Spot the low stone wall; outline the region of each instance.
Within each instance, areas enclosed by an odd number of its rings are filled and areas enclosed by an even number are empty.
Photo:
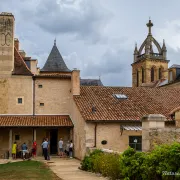
[[[166,128],[162,129],[150,129],[149,132],[149,137],[150,149],[148,150],[152,150],[153,149],[155,145],[165,144],[169,144],[175,142],[180,142],[180,128]]]
[[[141,119],[142,121],[142,151],[151,151],[154,147],[156,145],[165,144],[169,144],[175,142],[180,142],[180,126],[176,126],[178,125],[177,121],[179,121],[177,117],[176,120],[176,122],[174,126],[171,127],[165,126],[166,119],[165,116],[158,114],[151,114],[145,116]]]

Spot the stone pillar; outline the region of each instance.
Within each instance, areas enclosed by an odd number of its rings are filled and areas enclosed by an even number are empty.
[[[148,114],[150,115],[143,116],[141,120],[142,122],[142,151],[149,151],[150,149],[150,142],[151,138],[150,135],[150,131],[153,129],[163,129],[165,126],[165,120],[166,120],[165,116],[158,114]]]
[[[73,128],[71,128],[70,131],[70,140],[74,141],[73,140]]]
[[[10,129],[9,132],[9,157],[12,157],[12,129]]]
[[[33,134],[33,140],[36,141],[36,129],[34,129]]]
[[[176,111],[175,114],[176,127],[180,128],[180,110],[178,111]]]

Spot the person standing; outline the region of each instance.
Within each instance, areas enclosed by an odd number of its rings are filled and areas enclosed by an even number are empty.
[[[65,152],[68,157],[69,155],[70,142],[68,140],[66,145]]]
[[[15,141],[12,147],[12,158],[15,159],[16,159],[16,153],[17,145]]]
[[[32,153],[34,159],[36,157],[37,145],[36,141],[34,141],[32,147]]]
[[[47,138],[46,137],[48,144],[47,156],[47,160],[50,160],[50,140]]]
[[[25,161],[25,156],[27,152],[28,154],[27,147],[27,146],[25,142],[24,141],[24,145],[23,143],[22,145],[21,149],[22,147],[23,158]]]
[[[69,154],[70,158],[73,158],[73,144],[72,140],[70,141]]]
[[[47,160],[48,152],[48,143],[46,138],[42,144],[43,152],[43,153],[45,160]]]
[[[63,157],[63,141],[61,137],[60,140],[58,144],[59,144],[60,157]]]

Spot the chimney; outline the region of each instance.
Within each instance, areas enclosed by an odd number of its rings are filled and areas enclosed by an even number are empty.
[[[77,70],[75,67],[74,70],[73,69],[71,78],[72,90],[72,94],[75,95],[80,95],[80,70]]]
[[[24,50],[19,50],[20,55],[24,58],[25,56],[26,58],[26,54]]]
[[[14,40],[14,45],[17,50],[18,52],[19,50],[19,41],[16,37]]]

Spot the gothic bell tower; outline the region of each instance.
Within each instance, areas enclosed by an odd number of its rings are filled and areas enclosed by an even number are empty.
[[[10,13],[8,13],[4,12],[0,14],[0,76],[2,76],[11,75],[14,68],[14,16]]]
[[[142,84],[154,83],[159,80],[162,79],[168,79],[168,66],[169,60],[167,60],[167,51],[164,39],[163,42],[162,48],[152,35],[151,30],[153,26],[153,24],[150,19],[149,22],[146,24],[148,28],[148,33],[147,37],[142,44],[138,50],[137,44],[135,44],[134,55],[134,62],[131,64],[132,68],[132,85],[133,87],[137,87],[142,86]]]

